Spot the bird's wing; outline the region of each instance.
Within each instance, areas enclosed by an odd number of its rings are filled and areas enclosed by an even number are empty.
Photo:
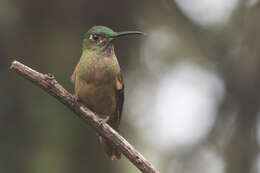
[[[115,81],[115,89],[116,105],[116,110],[112,119],[111,120],[111,125],[112,125],[114,129],[118,130],[120,122],[122,115],[123,106],[124,100],[124,87],[122,74],[120,74],[116,76]]]
[[[74,83],[75,83],[77,72],[78,74],[78,68],[79,64],[77,64],[73,73],[71,77],[71,82]]]

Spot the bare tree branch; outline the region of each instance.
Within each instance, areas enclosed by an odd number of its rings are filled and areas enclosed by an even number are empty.
[[[160,173],[155,170],[151,164],[121,136],[118,133],[95,114],[81,103],[77,102],[76,98],[62,87],[52,75],[48,74],[43,74],[36,71],[28,67],[17,61],[13,61],[10,68],[13,72],[14,71],[41,88],[57,99],[74,112],[79,117],[83,120],[102,136],[107,139],[117,147],[121,149],[122,152],[137,168],[144,173]]]

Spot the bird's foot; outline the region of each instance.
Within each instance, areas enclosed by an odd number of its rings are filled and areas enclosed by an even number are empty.
[[[108,122],[109,118],[109,116],[106,116],[106,118],[101,118],[99,119],[100,125]]]
[[[74,94],[73,97],[77,102],[79,101],[79,97],[78,96]]]
[[[99,120],[99,126],[98,124],[99,127],[104,125],[104,124],[108,122],[109,118],[109,116],[104,117],[106,118],[99,118],[98,122]],[[98,135],[99,137],[98,138],[100,143],[102,144],[103,142],[103,138],[99,133]]]
[[[106,124],[108,122],[109,118],[109,116],[105,116],[107,117],[102,119]]]

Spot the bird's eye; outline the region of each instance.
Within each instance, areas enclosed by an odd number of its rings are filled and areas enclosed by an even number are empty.
[[[92,36],[91,34],[91,39],[95,41],[98,41],[100,37],[98,35],[94,34]]]

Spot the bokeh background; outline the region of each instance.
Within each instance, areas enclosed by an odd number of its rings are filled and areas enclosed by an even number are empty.
[[[124,75],[126,90],[126,99],[120,133],[163,173],[260,173],[260,157],[259,153],[260,135],[260,118],[259,114],[260,82],[260,2],[256,0],[171,0],[143,1],[133,0],[129,1],[83,0],[67,1],[57,0],[0,0],[0,7],[0,111],[0,173],[50,173],[121,172],[134,173],[139,171],[124,157],[119,161],[109,161],[97,141],[96,133],[64,106],[56,100],[16,74],[9,71],[10,62],[15,59],[41,72],[53,74],[62,85],[72,93],[74,88],[69,79],[81,54],[82,35],[93,25],[105,25],[117,31],[130,30],[138,30],[148,33],[147,37],[133,37],[123,38],[115,42],[116,50]]]

